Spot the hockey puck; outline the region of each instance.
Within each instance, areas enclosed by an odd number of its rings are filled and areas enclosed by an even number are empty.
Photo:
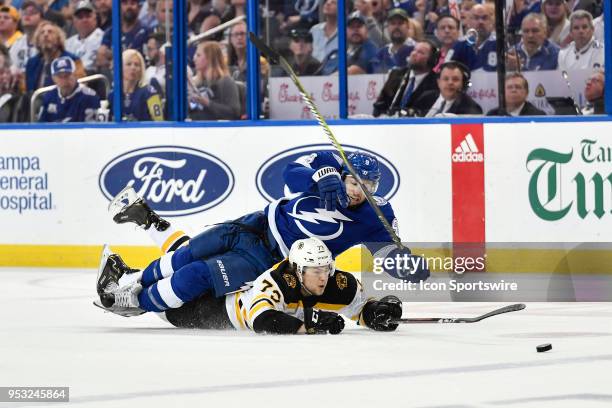
[[[537,352],[539,352],[539,353],[548,351],[552,349],[552,345],[549,343],[545,343],[547,344],[542,344],[537,346]]]

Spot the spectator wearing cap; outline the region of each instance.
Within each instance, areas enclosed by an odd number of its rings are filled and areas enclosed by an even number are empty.
[[[331,58],[332,54],[337,54],[338,47],[337,30],[337,0],[325,0],[322,7],[322,11],[324,22],[315,25],[310,29],[313,39],[313,57],[325,64],[325,60]]]
[[[51,66],[51,73],[53,80],[57,88],[44,94],[38,120],[40,122],[89,122],[96,121],[97,115],[97,111],[100,107],[100,99],[93,90],[83,85],[78,83],[75,73],[76,68],[74,60],[67,56],[62,56],[52,61]]]
[[[378,48],[382,47],[389,40],[385,36],[382,29],[380,28],[376,19],[373,15],[373,11],[372,4],[371,0],[356,0],[354,6],[356,11],[359,11],[364,18],[366,22],[366,26],[368,30],[368,37],[371,41],[375,43]]]
[[[374,72],[375,62],[377,50],[376,45],[368,39],[368,34],[365,19],[358,10],[350,15],[347,21],[347,74],[369,74]]]
[[[22,3],[21,14],[21,24],[24,35],[17,40],[13,45],[10,50],[11,63],[14,71],[23,75],[28,59],[36,55],[38,51],[34,43],[34,34],[36,30],[43,18],[43,10],[35,1],[27,0]]]
[[[468,19],[469,28],[476,30],[477,34],[475,43],[468,38],[457,42],[453,48],[449,53],[447,59],[460,62],[466,66],[472,71],[480,69],[487,71],[496,71],[498,62],[497,60],[496,39],[494,31],[494,17],[491,9],[480,4],[476,4],[471,8]]]
[[[391,70],[387,79],[374,105],[373,115],[377,117],[383,114],[393,117],[397,112],[401,116],[414,116],[414,103],[421,95],[428,91],[437,90],[437,75],[432,71],[437,62],[437,47],[431,42],[426,40],[417,43],[414,49],[411,53],[408,59],[408,66]]]
[[[536,107],[527,100],[529,92],[528,80],[520,73],[513,73],[507,75],[505,79],[505,96],[506,112],[502,112],[499,107],[493,109],[488,112],[486,116],[497,116],[501,115],[518,116],[537,116],[546,115],[546,113]]]
[[[87,72],[92,73],[96,71],[96,54],[101,44],[104,33],[101,29],[97,27],[97,18],[95,10],[92,4],[89,0],[80,0],[76,7],[73,18],[74,24],[77,33],[66,40],[66,50],[77,56],[82,60],[84,67]]]
[[[526,16],[521,23],[521,42],[507,53],[506,64],[508,70],[515,70],[520,63],[520,71],[555,70],[558,66],[558,60],[559,48],[547,39],[547,19],[541,14],[533,13]]]
[[[409,56],[415,45],[415,41],[408,37],[410,28],[409,23],[408,16],[403,9],[397,8],[390,11],[387,18],[387,30],[390,36],[391,42],[385,46],[379,49],[376,55],[376,64],[375,71],[385,73],[391,69],[399,67],[405,67]]]
[[[130,49],[134,49],[138,51],[142,54],[144,45],[148,39],[149,31],[147,28],[142,26],[138,18],[140,7],[138,0],[121,0],[121,28],[122,32],[121,39],[121,45],[123,50]],[[110,69],[112,58],[112,28],[108,28],[104,33],[101,46],[98,51],[96,64],[99,69]]]
[[[434,69],[435,72],[439,72],[439,67],[445,62],[450,51],[458,41],[460,33],[460,21],[453,16],[447,15],[449,16],[443,16],[438,19],[436,23],[436,28],[434,33],[437,40],[440,45],[439,60]]]
[[[31,92],[41,87],[52,85],[51,64],[53,60],[62,56],[68,56],[75,62],[75,74],[77,78],[85,77],[85,71],[79,58],[65,50],[65,34],[59,27],[50,22],[44,21],[39,24],[34,36],[34,42],[39,52],[36,56],[30,58],[26,64],[26,91]]]
[[[308,76],[317,75],[321,63],[312,56],[312,36],[308,30],[297,28],[290,31],[290,42],[289,47],[291,54],[288,58],[289,63],[297,75],[302,76]],[[272,72],[272,76],[285,76],[282,69],[280,67],[274,66]]]
[[[560,50],[558,58],[558,68],[561,70],[580,69],[585,70],[592,70],[604,67],[604,45],[597,40],[594,35],[594,28],[592,15],[588,11],[582,10],[577,10],[570,15],[571,34],[572,42],[564,49]]]
[[[0,6],[0,40],[9,50],[13,44],[23,35],[18,29],[18,24],[20,19],[20,15],[16,8],[12,6]]]

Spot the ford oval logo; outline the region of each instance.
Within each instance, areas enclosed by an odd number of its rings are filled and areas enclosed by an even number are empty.
[[[286,150],[266,160],[265,164],[260,167],[256,175],[256,183],[258,190],[263,197],[270,202],[290,194],[290,192],[283,180],[283,171],[286,166],[300,157],[317,152],[324,151],[337,152],[327,144],[319,144],[317,145],[307,145]],[[369,153],[374,155],[378,158],[381,172],[381,181],[376,195],[383,197],[388,200],[395,195],[399,187],[400,182],[398,170],[385,158],[379,154],[370,150],[355,146],[345,144],[344,149],[347,154],[357,150]]]
[[[234,186],[234,176],[229,167],[218,158],[208,153],[191,148],[172,146],[158,146],[134,150],[118,156],[109,162],[102,170],[99,181],[100,190],[109,201],[127,185],[133,186],[139,196],[143,197],[158,214],[165,216],[175,216],[192,214],[206,210],[219,204],[228,197]]]

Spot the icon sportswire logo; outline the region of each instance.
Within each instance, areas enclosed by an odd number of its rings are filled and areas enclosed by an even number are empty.
[[[463,141],[456,147],[455,151],[452,155],[452,162],[482,162],[484,159],[483,154],[479,150],[473,138],[472,134],[468,133]]]
[[[234,177],[230,168],[218,158],[208,153],[196,149],[176,146],[154,146],[130,151],[117,156],[104,166],[100,174],[99,182],[100,188],[105,197],[110,200],[126,186],[132,186],[139,196],[143,197],[160,215],[175,216],[192,214],[206,210],[219,204],[228,197],[234,187]]]

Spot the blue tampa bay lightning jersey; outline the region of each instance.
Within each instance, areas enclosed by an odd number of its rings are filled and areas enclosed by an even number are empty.
[[[312,177],[316,170],[322,167],[331,166],[342,172],[342,161],[339,156],[329,152],[320,152],[301,157],[295,162],[288,165],[284,172],[285,182],[292,192],[303,192],[294,196],[282,198],[270,204],[265,210],[268,218],[269,227],[283,254],[288,256],[288,249],[296,240],[311,237],[316,237],[324,241],[335,257],[355,244],[370,242],[390,242],[391,238],[382,225],[372,207],[366,202],[354,207],[344,208],[339,207],[334,211],[330,211],[321,206],[317,186]],[[385,217],[398,235],[396,219],[391,204],[382,198],[374,197]]]
[[[59,90],[53,90],[45,94],[39,115],[38,122],[90,122],[96,120],[97,111],[100,107],[100,99],[92,89],[79,84],[71,95],[64,97],[61,96]]]
[[[458,41],[454,46],[452,50],[447,56],[447,60],[460,61],[472,71],[479,69],[483,69],[485,71],[496,71],[498,63],[497,59],[496,40],[495,34],[491,34],[491,36],[480,45],[477,49],[466,40]]]

